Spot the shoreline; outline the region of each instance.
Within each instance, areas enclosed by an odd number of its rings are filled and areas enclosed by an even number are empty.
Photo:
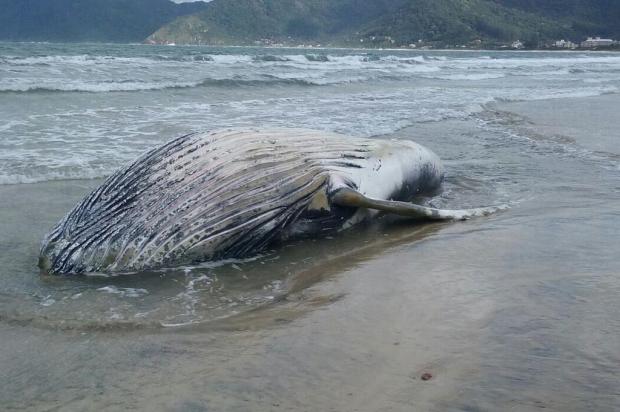
[[[289,49],[312,50],[336,50],[343,51],[350,50],[379,51],[388,51],[455,52],[504,52],[527,53],[557,52],[560,53],[609,53],[620,52],[620,47],[607,49],[570,49],[542,48],[538,49],[486,48],[435,48],[381,47],[371,48],[365,47],[321,46],[317,47],[311,46],[292,46],[283,45],[279,46],[269,45],[244,45],[190,44],[167,44],[163,43],[152,44],[141,42],[120,43],[114,42],[74,42],[70,41],[62,42],[36,41],[16,41],[0,40],[0,45],[5,44],[12,44],[71,45],[90,45],[129,46],[162,47],[160,46],[173,47],[194,47],[217,48],[271,49]]]

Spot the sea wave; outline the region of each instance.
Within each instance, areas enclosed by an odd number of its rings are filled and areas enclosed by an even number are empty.
[[[67,92],[84,92],[93,93],[118,92],[159,90],[175,88],[182,88],[195,87],[200,85],[200,83],[175,83],[169,82],[155,83],[134,81],[130,82],[128,81],[88,83],[83,81],[73,81],[75,82],[49,84],[45,85],[31,84],[18,84],[0,85],[0,93],[44,93]]]
[[[574,72],[565,68],[552,68],[549,70],[532,70],[512,71],[508,73],[511,76],[524,76],[528,77],[535,76],[543,76],[555,78],[562,76],[567,76]]]
[[[224,64],[251,63],[279,63],[293,61],[300,63],[338,63],[347,65],[363,63],[383,63],[422,64],[448,61],[446,57],[380,55],[364,53],[365,54],[342,55],[315,53],[301,54],[261,54],[255,55],[194,53],[183,55],[167,55],[163,54],[151,55],[142,55],[129,57],[123,56],[64,55],[42,56],[18,56],[10,55],[0,56],[0,65],[29,66],[79,65],[80,66],[117,64],[125,66],[130,65],[140,65],[171,62],[182,63],[209,62]]]
[[[0,60],[0,64],[24,66],[31,65],[35,66],[40,65],[47,66],[58,65],[60,64],[65,65],[69,64],[82,66],[114,63],[133,64],[148,64],[157,60],[157,56],[153,58],[143,57],[101,56],[85,55],[64,55],[42,56],[27,56],[29,57],[5,55]]]
[[[330,61],[329,56],[320,54],[307,54],[303,56],[309,61],[312,62],[326,62]]]
[[[330,84],[360,81],[360,77],[336,80],[322,79],[311,80],[299,78],[285,78],[266,75],[261,79],[234,78],[214,79],[206,79],[194,82],[157,82],[127,81],[106,81],[90,83],[83,81],[77,81],[65,83],[43,84],[12,84],[4,85],[0,83],[0,93],[40,93],[73,92],[94,93],[117,92],[150,91],[173,89],[181,89],[201,87],[249,87],[286,85],[305,86],[320,86]]]
[[[491,56],[478,56],[474,57],[397,54],[381,54],[371,53],[349,54],[317,53],[295,54],[272,54],[268,53],[252,55],[238,54],[223,54],[201,51],[184,54],[141,54],[134,56],[94,55],[89,54],[69,55],[48,55],[30,56],[8,55],[0,56],[0,65],[38,66],[71,65],[87,66],[92,65],[145,65],[170,62],[187,63],[206,62],[220,64],[255,63],[271,63],[275,64],[292,61],[309,64],[324,63],[351,65],[357,65],[361,63],[374,64],[391,64],[395,63],[416,65],[421,64],[444,65],[448,67],[461,68],[474,67],[485,68],[506,69],[553,66],[559,67],[587,66],[575,70],[589,70],[588,65],[593,64],[602,65],[608,64],[617,65],[620,61],[620,56],[607,55],[599,56],[594,56],[590,54],[576,54],[564,57],[551,56],[532,58],[522,58]]]
[[[0,172],[0,185],[30,184],[54,181],[81,180],[87,180],[102,179],[113,173],[115,170],[90,169],[86,167],[62,171],[47,171],[29,175],[21,174],[11,174],[11,171]]]
[[[504,73],[464,73],[460,74],[455,74],[443,75],[429,76],[427,75],[423,77],[434,79],[447,80],[478,80],[497,79],[505,77]]]
[[[509,102],[530,101],[545,100],[569,98],[581,98],[592,97],[611,94],[615,94],[620,92],[618,87],[610,86],[612,87],[591,87],[579,89],[565,89],[541,91],[537,93],[533,93],[525,91],[523,93],[513,96],[497,97],[496,100],[500,102]]]
[[[252,60],[256,62],[283,62],[290,61],[290,59],[285,56],[271,55],[266,54],[268,55],[257,55],[252,57]]]

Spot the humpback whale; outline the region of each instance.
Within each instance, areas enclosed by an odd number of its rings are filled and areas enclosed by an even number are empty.
[[[187,134],[168,142],[148,152],[110,176],[105,182],[76,205],[44,238],[40,249],[39,266],[45,274],[75,274],[91,272],[135,272],[219,259],[247,257],[283,240],[332,233],[386,213],[412,218],[435,220],[465,219],[495,212],[498,208],[455,210],[436,209],[410,203],[415,197],[436,194],[444,178],[444,171],[439,158],[428,149],[411,141],[356,138],[329,132],[298,129],[242,129]]]

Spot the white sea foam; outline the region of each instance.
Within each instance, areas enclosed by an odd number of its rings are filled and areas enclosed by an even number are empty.
[[[112,173],[116,169],[112,168],[108,170],[103,169],[95,170],[87,168],[80,168],[70,172],[57,172],[49,170],[41,170],[36,172],[31,175],[15,174],[8,170],[0,171],[0,185],[27,184],[37,183],[47,181],[67,180],[86,179],[93,179],[102,178]]]
[[[503,73],[464,73],[460,74],[443,75],[431,76],[425,76],[429,78],[448,80],[475,80],[498,79],[507,76]]]
[[[608,94],[617,93],[620,91],[619,87],[589,87],[587,88],[579,88],[559,90],[545,90],[544,92],[534,93],[528,93],[528,91],[524,90],[520,93],[516,93],[512,96],[502,97],[497,100],[510,102],[511,101],[527,101],[544,100],[568,98],[581,98],[597,96]]]
[[[539,77],[548,76],[553,78],[569,76],[571,74],[569,70],[565,68],[556,68],[558,69],[546,70],[525,70],[509,72],[509,75],[516,76],[537,76]]]
[[[82,66],[91,65],[107,65],[116,63],[125,65],[148,64],[152,63],[153,59],[141,57],[131,57],[105,56],[81,55],[66,55],[25,57],[8,55],[10,56],[2,56],[1,64],[25,66],[58,65],[78,65]]]
[[[54,82],[42,81],[34,83],[28,80],[25,81],[17,79],[3,79],[0,83],[0,92],[83,92],[100,93],[122,91],[137,91],[160,90],[170,88],[183,88],[199,86],[201,82],[163,82],[157,83],[151,82],[129,81],[113,82],[115,81],[100,82],[74,81],[64,82],[52,81]]]
[[[97,291],[118,295],[121,297],[128,297],[132,298],[141,297],[149,293],[148,290],[141,288],[120,288],[113,285],[109,285],[104,287],[98,288]]]
[[[252,63],[252,56],[246,55],[233,55],[221,54],[219,55],[212,55],[213,60],[215,63],[226,64]]]

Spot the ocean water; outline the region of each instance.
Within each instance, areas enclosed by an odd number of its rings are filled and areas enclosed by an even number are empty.
[[[0,404],[7,410],[221,410],[240,411],[295,410],[383,411],[590,410],[620,410],[620,287],[618,253],[620,241],[620,53],[223,48],[129,45],[0,43],[0,340]],[[253,257],[124,276],[41,277],[36,267],[39,243],[44,234],[107,175],[151,148],[183,133],[240,126],[303,127],[382,139],[412,139],[429,147],[444,160],[448,176],[442,193],[427,203],[439,207],[458,208],[508,203],[512,209],[494,216],[465,222],[422,224],[374,224],[329,237],[295,242]]]
[[[334,131],[361,136],[385,135],[419,123],[466,118],[482,110],[490,102],[590,96],[617,92],[619,87],[620,56],[614,54],[538,53],[322,50],[95,45],[5,44],[0,44],[0,147],[3,156],[0,165],[0,184],[25,183],[72,178],[92,178],[105,176],[147,149],[180,134],[191,131],[253,125],[295,126]]]

